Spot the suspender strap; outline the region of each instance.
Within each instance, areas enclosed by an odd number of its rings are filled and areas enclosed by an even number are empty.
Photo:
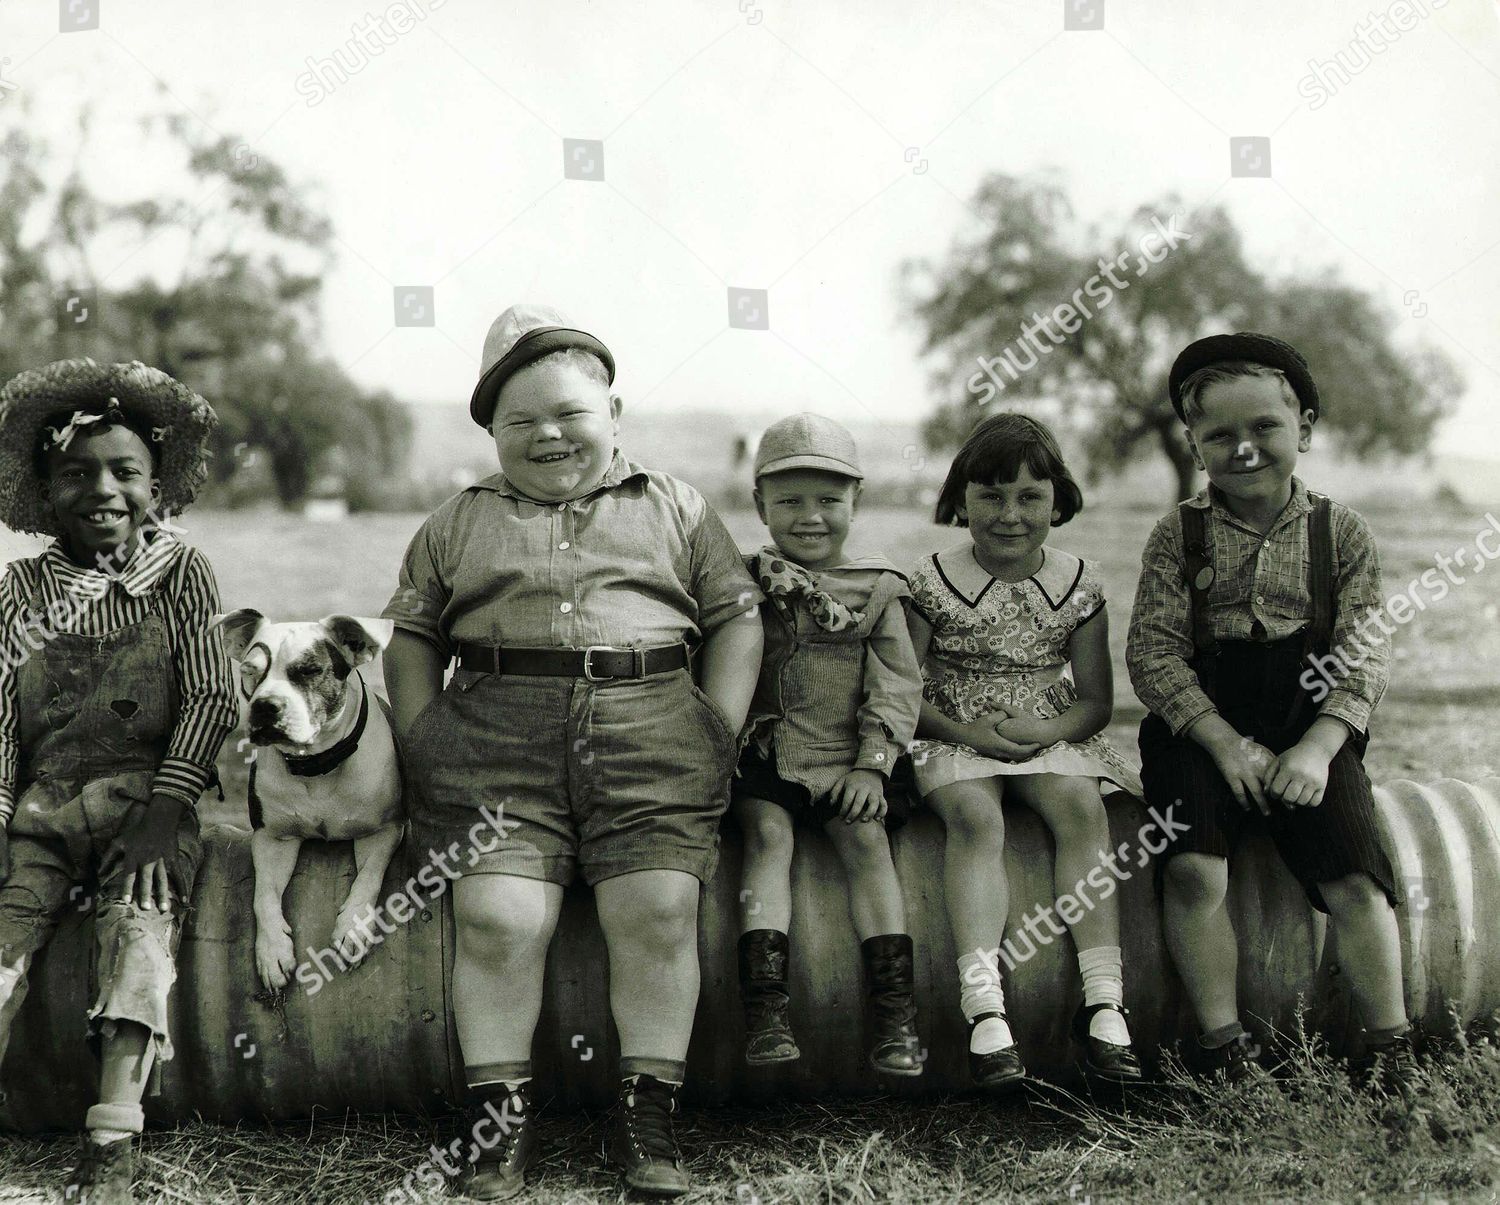
[[[1179,506],[1183,535],[1185,563],[1195,653],[1202,655],[1217,652],[1217,642],[1211,633],[1208,609],[1208,595],[1214,579],[1212,556],[1206,537],[1206,511],[1183,501]]]
[[[1332,643],[1335,606],[1335,594],[1333,580],[1333,540],[1329,497],[1313,493],[1310,497],[1313,505],[1308,522],[1308,534],[1310,558],[1309,588],[1312,610],[1309,632],[1318,649],[1327,649]]]

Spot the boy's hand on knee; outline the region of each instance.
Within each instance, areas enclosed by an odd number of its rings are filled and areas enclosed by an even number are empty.
[[[1316,807],[1322,802],[1327,784],[1330,759],[1322,749],[1299,743],[1276,758],[1267,779],[1267,791],[1290,806]]]
[[[109,845],[101,862],[99,873],[99,882],[104,883],[118,873],[127,877],[153,863],[161,863],[175,854],[177,846],[177,830],[184,806],[182,801],[171,795],[156,794],[152,796],[150,803]]]
[[[1249,811],[1252,804],[1265,815],[1269,815],[1270,807],[1265,794],[1265,783],[1277,759],[1269,750],[1252,739],[1235,734],[1234,740],[1216,740],[1205,746],[1241,807]]]
[[[850,769],[830,792],[830,800],[838,806],[838,814],[847,824],[858,821],[882,819],[887,806],[884,794],[884,781],[881,775],[874,771],[863,769]]]
[[[169,879],[164,861],[157,860],[125,876],[120,897],[122,901],[132,901],[142,909],[158,909],[163,912],[169,912],[171,907],[171,896]]]

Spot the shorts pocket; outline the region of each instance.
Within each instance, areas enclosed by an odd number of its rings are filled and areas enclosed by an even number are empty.
[[[738,747],[738,735],[732,731],[728,722],[718,705],[694,682],[689,681],[690,689],[693,695],[708,713],[728,749],[735,751]]]

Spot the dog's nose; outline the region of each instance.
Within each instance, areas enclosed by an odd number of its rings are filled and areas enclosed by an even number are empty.
[[[250,722],[254,726],[263,726],[273,723],[281,716],[281,705],[275,701],[263,699],[252,700],[249,711]]]

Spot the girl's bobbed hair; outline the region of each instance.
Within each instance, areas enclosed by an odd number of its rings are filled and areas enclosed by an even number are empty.
[[[1049,479],[1054,485],[1054,506],[1058,513],[1051,526],[1062,526],[1083,508],[1082,492],[1067,468],[1055,438],[1046,425],[1021,413],[1005,412],[986,417],[975,426],[955,456],[937,500],[934,518],[941,525],[968,527],[967,519],[962,513],[966,487],[970,482],[983,486],[1015,482],[1023,464],[1037,480]]]

